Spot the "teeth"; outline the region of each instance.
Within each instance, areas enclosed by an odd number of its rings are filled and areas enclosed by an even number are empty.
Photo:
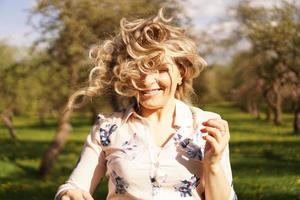
[[[149,90],[141,92],[144,94],[154,94],[158,92],[159,91],[161,90],[159,89],[152,89],[154,90]]]

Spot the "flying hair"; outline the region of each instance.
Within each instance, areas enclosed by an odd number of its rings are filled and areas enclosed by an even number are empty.
[[[132,98],[136,98],[139,90],[142,88],[141,79],[145,74],[151,73],[168,64],[175,64],[178,68],[181,74],[182,80],[182,84],[177,86],[175,97],[189,104],[191,96],[194,92],[193,87],[193,79],[196,78],[206,65],[206,63],[203,58],[199,56],[195,43],[189,37],[185,35],[184,30],[176,26],[170,24],[171,20],[164,17],[163,13],[163,9],[160,9],[158,15],[147,19],[140,19],[129,21],[123,18],[120,22],[120,33],[109,40],[105,40],[102,44],[91,49],[89,53],[89,58],[93,61],[94,65],[89,74],[88,86],[75,91],[70,97],[67,105],[67,109],[71,110],[82,106],[89,99],[106,93],[112,91],[124,97]],[[78,99],[82,100],[77,104]]]

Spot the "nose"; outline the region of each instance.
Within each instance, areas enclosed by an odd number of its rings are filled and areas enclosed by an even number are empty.
[[[144,78],[143,79],[144,84],[146,87],[150,86],[155,83],[157,82],[158,78],[158,73],[156,72],[152,72],[154,73],[145,74]]]

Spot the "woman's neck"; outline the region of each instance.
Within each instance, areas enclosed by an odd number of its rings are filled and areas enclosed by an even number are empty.
[[[176,99],[172,98],[161,108],[157,109],[149,109],[143,108],[141,105],[140,110],[140,112],[141,116],[145,118],[151,122],[156,123],[165,122],[171,120],[172,123],[174,115],[175,107],[175,100]]]

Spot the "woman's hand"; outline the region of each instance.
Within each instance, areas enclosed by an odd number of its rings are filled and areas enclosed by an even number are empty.
[[[219,163],[220,160],[223,152],[229,141],[230,137],[228,122],[222,119],[211,119],[201,124],[205,127],[200,130],[200,131],[204,133],[208,133],[207,135],[203,136],[203,139],[207,142],[205,147],[204,154],[204,159],[203,161],[205,166],[214,166],[214,165]]]
[[[63,191],[61,195],[60,196],[60,200],[94,200],[92,196],[91,197],[90,193],[79,189],[70,189]]]

